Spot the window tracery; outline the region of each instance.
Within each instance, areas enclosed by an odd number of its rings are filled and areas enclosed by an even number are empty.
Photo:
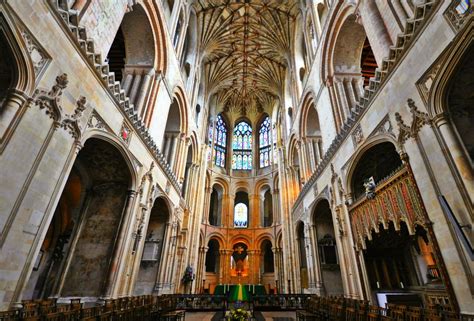
[[[226,158],[227,136],[227,126],[220,113],[217,117],[215,125],[214,144],[214,156],[213,160],[214,164],[220,167],[224,168],[226,163]],[[212,142],[212,133],[210,133],[210,139]],[[210,131],[213,129],[210,127]]]
[[[271,159],[272,139],[273,134],[270,129],[271,129],[271,123],[270,119],[267,115],[262,122],[259,129],[259,156],[260,168],[268,167],[271,163]]]
[[[252,170],[252,129],[249,123],[242,121],[235,126],[233,134],[233,144],[232,169],[239,170]]]

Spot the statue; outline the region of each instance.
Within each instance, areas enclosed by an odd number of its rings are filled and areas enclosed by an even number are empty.
[[[376,194],[375,193],[375,189],[376,185],[373,176],[371,176],[371,177],[365,180],[364,184],[366,197],[370,200],[375,198]]]

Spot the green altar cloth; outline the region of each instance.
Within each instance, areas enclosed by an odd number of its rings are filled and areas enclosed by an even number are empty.
[[[253,295],[262,295],[266,294],[266,288],[262,285],[249,285],[251,284],[244,285],[222,284],[215,287],[214,295],[228,295],[229,301],[249,301]]]

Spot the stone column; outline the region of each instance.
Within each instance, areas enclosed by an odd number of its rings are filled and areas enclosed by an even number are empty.
[[[342,116],[340,113],[338,105],[338,101],[335,87],[333,77],[329,77],[326,81],[326,87],[328,88],[334,119],[335,121],[336,131],[339,132],[341,127],[342,127]]]
[[[210,204],[210,200],[212,192],[212,188],[211,187],[207,187],[205,190],[206,192],[204,198],[204,203],[203,212],[202,223],[207,224],[209,224],[209,220]]]
[[[388,56],[390,47],[392,43],[378,9],[374,0],[364,0],[360,1],[358,13],[360,16],[360,21],[364,28],[378,65],[381,66],[383,58]]]
[[[460,145],[459,140],[453,130],[452,126],[450,122],[445,114],[439,114],[434,119],[434,125],[438,128],[441,135],[445,142],[447,149],[450,154],[458,172],[464,184],[463,184],[466,189],[468,195],[470,195],[471,203],[474,196],[474,179],[470,164],[466,158],[465,152]]]
[[[165,231],[163,239],[163,243],[160,258],[160,264],[157,276],[155,289],[156,287],[159,295],[163,293],[163,289],[162,289],[164,285],[167,268],[169,268],[168,263],[168,254],[170,250],[171,234],[171,230],[172,222],[166,223]]]
[[[144,77],[144,78],[139,90],[138,95],[136,102],[136,107],[137,113],[141,115],[143,119],[143,117],[145,113],[143,109],[145,104],[145,100],[149,91],[151,82],[154,76],[154,70],[155,69],[151,68]]]
[[[251,228],[259,227],[260,217],[261,213],[260,212],[260,198],[258,194],[252,194],[250,195],[249,196],[249,214],[248,227]]]
[[[139,74],[135,74],[130,92],[129,99],[130,99],[130,103],[134,104],[136,103],[136,99],[140,85],[142,76]],[[138,106],[135,106],[135,110],[136,108]]]
[[[133,80],[133,73],[127,72],[126,70],[126,74],[125,77],[122,81],[122,87],[125,92],[126,95],[129,96],[129,90]]]
[[[339,110],[341,114],[341,119],[343,124],[344,123],[348,115],[348,111],[349,109],[347,97],[345,91],[343,82],[339,79],[336,78],[335,81],[336,91],[338,99]]]

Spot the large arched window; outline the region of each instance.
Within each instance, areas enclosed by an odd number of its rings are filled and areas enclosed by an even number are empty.
[[[234,212],[234,227],[237,228],[247,228],[248,226],[248,207],[249,203],[248,194],[245,192],[240,191],[236,193],[234,203],[235,203]]]
[[[233,134],[233,148],[232,169],[241,170],[252,170],[252,129],[250,125],[245,121],[241,121],[235,126]]]
[[[260,168],[268,167],[271,163],[271,154],[272,142],[271,123],[270,119],[267,115],[260,124],[259,133],[259,156]]]
[[[226,157],[227,135],[227,127],[225,122],[220,113],[216,119],[214,139],[214,157],[213,161],[215,165],[219,166],[224,168],[226,163]]]

